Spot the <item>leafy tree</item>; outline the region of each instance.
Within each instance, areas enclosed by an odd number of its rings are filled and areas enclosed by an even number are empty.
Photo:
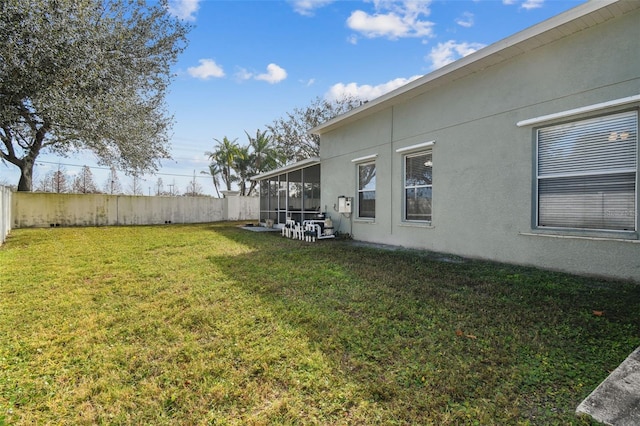
[[[118,194],[122,193],[122,186],[119,180],[118,175],[116,170],[114,166],[110,167],[110,172],[108,177],[104,184],[103,188],[105,193],[110,194]]]
[[[73,182],[72,187],[72,192],[77,193],[94,193],[98,192],[98,191],[93,179],[93,175],[90,168],[87,166],[83,166],[82,170],[76,177]]]
[[[361,101],[353,97],[345,97],[332,102],[318,97],[309,106],[302,108],[295,108],[284,117],[274,120],[272,125],[267,126],[276,144],[282,150],[288,162],[293,162],[319,155],[319,136],[308,134],[310,129],[323,123],[360,105]]]
[[[44,151],[63,156],[82,150],[91,150],[102,164],[114,165],[133,174],[156,171],[160,159],[169,158],[168,133],[173,119],[165,112],[165,95],[172,76],[170,68],[186,45],[186,37],[189,27],[169,14],[166,1],[150,2],[127,0],[3,0],[0,4],[0,136],[0,160],[13,164],[21,170],[18,191],[31,191],[34,161]]]
[[[220,175],[222,180],[225,185],[227,190],[231,190],[232,183],[238,181],[238,176],[234,173],[235,169],[234,168],[239,156],[242,155],[241,149],[237,143],[237,138],[232,141],[225,136],[222,141],[214,138],[217,143],[214,151],[205,153],[213,163],[217,164],[220,170]]]

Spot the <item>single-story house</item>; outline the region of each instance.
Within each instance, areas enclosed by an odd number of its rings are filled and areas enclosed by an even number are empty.
[[[319,159],[310,160],[319,168],[320,200],[310,195],[311,205],[279,201],[278,207],[320,209],[332,217],[337,232],[349,234],[358,240],[431,250],[465,256],[585,274],[640,281],[639,196],[638,112],[640,105],[640,1],[600,0],[586,3],[478,51],[310,130],[321,137]],[[281,179],[261,183],[271,198],[284,193]],[[294,164],[287,173],[305,169]]]

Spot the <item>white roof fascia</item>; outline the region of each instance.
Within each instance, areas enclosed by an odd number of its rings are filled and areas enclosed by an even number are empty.
[[[388,93],[370,101],[309,130],[308,133],[318,135],[407,100],[426,92],[432,88],[458,79],[541,46],[552,42],[640,7],[640,0],[592,0],[553,17],[479,50]],[[583,19],[590,14],[589,19]]]
[[[262,180],[285,173],[297,170],[315,165],[320,164],[320,157],[311,157],[274,170],[250,177],[250,180],[257,181]]]
[[[581,107],[573,109],[550,114],[520,121],[515,124],[519,127],[530,126],[577,115],[619,106],[640,102],[640,94],[631,96],[600,103]]]

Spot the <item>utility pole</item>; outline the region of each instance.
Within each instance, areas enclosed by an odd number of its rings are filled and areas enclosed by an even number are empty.
[[[56,177],[56,193],[60,193],[60,164],[58,164],[58,167]]]

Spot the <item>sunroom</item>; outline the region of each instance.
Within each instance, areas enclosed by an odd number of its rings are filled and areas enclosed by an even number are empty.
[[[307,220],[312,220],[321,217],[320,194],[320,159],[316,156],[290,165],[252,177],[252,180],[259,181],[260,193],[260,222],[268,226],[282,227],[288,219],[301,223]]]

